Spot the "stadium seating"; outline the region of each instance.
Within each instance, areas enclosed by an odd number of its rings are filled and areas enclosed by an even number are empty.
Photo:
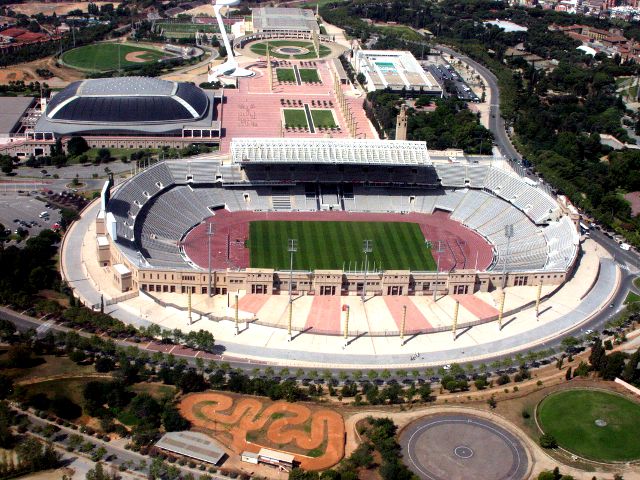
[[[346,211],[377,212],[450,212],[450,217],[483,236],[494,246],[494,261],[490,269],[514,271],[562,271],[569,268],[578,253],[578,234],[570,218],[561,215],[559,206],[547,193],[511,173],[485,165],[435,164],[431,174],[410,170],[381,168],[375,171],[361,170],[359,179],[357,168],[335,169],[331,175],[313,167],[292,169],[285,165],[253,166],[245,172],[236,166],[209,160],[171,160],[153,165],[114,190],[108,208],[116,220],[116,231],[121,249],[133,261],[164,268],[192,268],[180,250],[180,241],[189,230],[211,215],[216,208],[225,208],[229,211],[314,211],[321,209],[321,200]],[[435,178],[436,173],[442,185],[438,188],[399,187],[387,186],[396,181],[401,183],[420,178]],[[458,268],[469,264],[460,245],[447,240],[445,246],[451,253]],[[364,186],[362,178],[385,179],[386,186]],[[302,178],[321,180],[320,186],[314,183],[294,184]],[[506,225],[513,225],[514,236],[509,240],[505,235]],[[335,179],[357,179],[353,183],[342,184]]]

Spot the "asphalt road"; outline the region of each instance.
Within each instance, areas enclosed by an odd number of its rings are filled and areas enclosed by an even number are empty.
[[[522,160],[522,156],[520,155],[512,144],[506,132],[505,122],[500,113],[500,93],[496,76],[488,69],[482,65],[468,57],[459,53],[452,49],[442,45],[438,45],[436,49],[453,56],[472,66],[480,75],[486,79],[489,87],[491,104],[490,107],[489,130],[494,134],[495,141],[503,156],[520,161]]]
[[[412,470],[423,480],[446,480],[454,478],[474,478],[480,480],[492,480],[498,478],[516,480],[524,478],[528,471],[527,454],[521,442],[510,432],[492,422],[473,415],[443,414],[430,416],[411,424],[401,433],[400,440],[404,460]]]

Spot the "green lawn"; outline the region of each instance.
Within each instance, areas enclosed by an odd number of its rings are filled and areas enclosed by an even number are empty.
[[[640,404],[634,402],[621,396],[600,391],[575,389],[563,391],[546,397],[539,405],[537,414],[541,426],[545,433],[553,435],[560,446],[578,455],[597,461],[628,461],[640,458],[640,443],[638,439],[638,428],[640,424]],[[596,418],[607,421],[607,426],[599,427],[595,425]]]
[[[640,277],[639,277],[633,280],[633,282],[634,286],[639,289],[640,289]]]
[[[250,223],[249,247],[251,267],[289,269],[289,254],[287,250],[287,242],[290,237],[298,240],[298,250],[294,257],[294,270],[338,269],[347,268],[351,261],[351,268],[355,269],[355,262],[361,269],[364,258],[362,251],[363,239],[373,240],[373,251],[369,255],[369,264],[372,269],[374,262],[377,269],[408,269],[416,271],[429,271],[435,269],[435,263],[418,224],[413,223],[367,222],[257,221]]]
[[[268,42],[270,51],[272,57],[287,59],[308,59],[317,58],[316,52],[312,42],[301,40],[271,40]],[[296,55],[289,55],[276,52],[273,50],[286,46],[296,46],[305,48],[309,50],[308,53]],[[254,53],[258,55],[266,55],[267,47],[267,42],[261,42],[252,43],[249,48]],[[330,48],[320,44],[320,57],[325,57],[331,52]]]
[[[407,26],[398,25],[396,26],[377,26],[376,30],[380,31],[381,33],[398,37],[411,41],[423,41],[425,40],[424,36]]]
[[[303,109],[284,109],[285,127],[301,127],[308,128],[308,124],[305,112]]]
[[[624,303],[627,304],[636,302],[640,301],[640,295],[639,295],[634,292],[629,292],[627,295],[627,296]]]
[[[283,82],[296,82],[294,71],[292,68],[277,68],[276,71],[278,81]]]
[[[94,71],[103,71],[116,70],[120,67],[137,66],[145,65],[144,63],[134,62],[130,62],[126,60],[127,54],[140,51],[145,51],[144,55],[139,58],[145,59],[147,63],[155,62],[170,55],[159,50],[143,46],[127,44],[109,43],[98,43],[73,49],[66,52],[62,55],[62,59],[63,63],[71,67],[83,70]]]
[[[333,112],[330,110],[315,110],[311,109],[311,114],[315,128],[335,128],[338,126],[334,118]]]
[[[302,82],[307,83],[320,83],[320,78],[317,69],[300,68],[299,71],[300,77]]]

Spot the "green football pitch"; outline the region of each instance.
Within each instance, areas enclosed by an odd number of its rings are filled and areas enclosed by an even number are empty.
[[[553,435],[560,446],[578,455],[597,461],[628,461],[640,458],[640,442],[638,442],[638,427],[640,423],[640,404],[622,396],[597,390],[573,389],[552,394],[542,400],[537,409],[538,420],[544,432]],[[598,426],[595,420],[604,420],[604,426]]]
[[[373,240],[372,252],[368,256],[369,268],[392,270],[397,269],[419,271],[435,271],[436,265],[418,224],[412,223],[380,222],[331,222],[309,221],[252,221],[250,225],[249,242],[251,268],[262,268],[288,269],[290,264],[288,248],[288,239],[297,239],[298,243],[297,251],[294,255],[294,270],[340,269],[362,269],[364,261],[363,244],[364,239]]]
[[[159,59],[173,55],[160,50],[142,46],[128,44],[110,43],[98,43],[72,49],[66,52],[62,55],[62,61],[65,65],[82,70],[95,71],[107,71],[130,66],[139,66],[149,63],[158,61]],[[127,55],[134,52],[141,52],[138,58],[145,61],[141,62],[131,62],[126,59]]]

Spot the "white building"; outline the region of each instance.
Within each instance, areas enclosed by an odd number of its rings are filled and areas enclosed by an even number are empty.
[[[397,91],[401,90],[418,91],[433,95],[442,96],[442,88],[431,74],[424,69],[411,53],[407,51],[367,50],[355,50],[352,62],[357,73],[362,73],[366,80],[366,87],[368,91],[380,90],[388,88]]]

